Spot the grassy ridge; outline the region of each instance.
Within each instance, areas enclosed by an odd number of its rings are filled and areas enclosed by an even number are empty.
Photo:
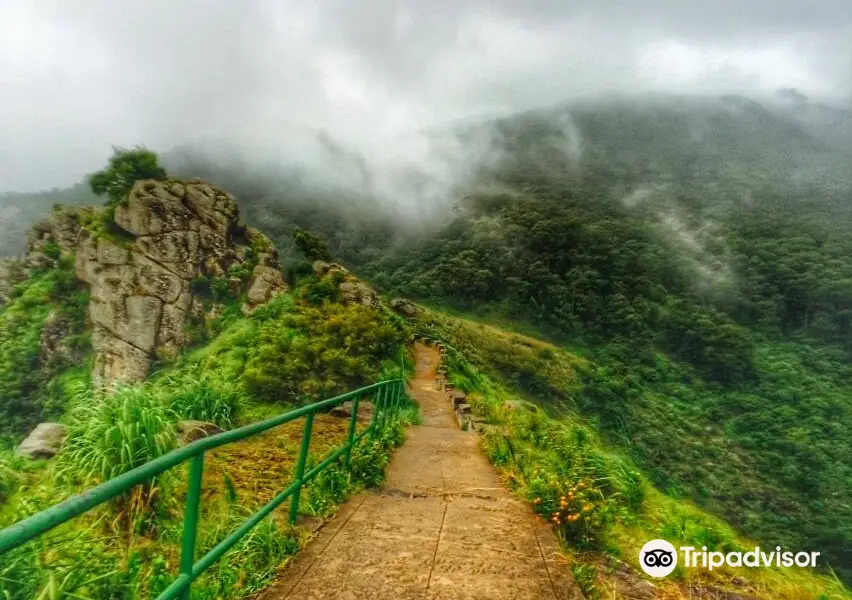
[[[638,552],[644,542],[661,537],[674,543],[725,551],[752,549],[755,543],[675,489],[659,491],[647,454],[635,452],[635,448],[601,436],[600,418],[588,413],[584,401],[589,380],[601,366],[592,360],[527,336],[508,333],[497,328],[428,311],[423,318],[422,329],[447,341],[452,349],[449,362],[451,379],[456,386],[470,392],[475,409],[494,425],[485,435],[484,444],[490,459],[504,471],[511,485],[555,526],[575,557],[575,574],[591,597],[612,598],[614,579],[609,577],[607,555],[619,558],[638,568]],[[745,570],[731,569],[700,573],[679,568],[672,583],[663,584],[673,598],[689,597],[690,588],[712,586],[733,587],[733,579],[748,581],[744,590],[765,598],[796,599],[852,598],[844,586],[831,576],[823,577],[798,569]],[[696,454],[693,476],[714,477],[733,489],[753,490],[760,476],[739,463],[729,470],[714,469],[694,441],[686,450]],[[650,449],[675,448],[666,437],[681,431],[689,433],[692,422],[648,411],[641,426],[658,434],[654,441],[635,440],[636,445]],[[801,550],[794,540],[769,534],[762,545]],[[687,470],[685,455],[671,458]]]

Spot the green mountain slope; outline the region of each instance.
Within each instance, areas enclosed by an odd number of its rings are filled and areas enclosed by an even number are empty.
[[[247,193],[245,203],[271,209],[263,225],[274,238],[299,225],[327,235],[332,250],[386,291],[536,327],[552,339],[588,356],[594,365],[580,394],[545,386],[534,370],[517,373],[517,381],[545,402],[567,403],[586,417],[599,420],[605,437],[629,453],[661,488],[676,496],[689,496],[759,539],[822,551],[849,582],[852,512],[847,499],[852,486],[850,372],[852,340],[852,246],[846,233],[852,209],[851,160],[817,128],[784,110],[736,97],[708,98],[650,97],[575,104],[520,115],[460,131],[459,136],[475,136],[477,127],[489,127],[499,152],[432,231],[393,232],[390,219],[337,208],[338,197],[303,205],[257,179],[263,198]]]
[[[574,381],[552,374],[545,350],[524,360],[494,352],[477,366],[494,368],[492,375],[560,416],[569,414],[594,425],[607,447],[631,460],[669,499],[691,500],[761,543],[820,551],[847,584],[852,583],[852,402],[852,246],[847,230],[852,219],[852,159],[837,133],[850,125],[849,113],[822,107],[785,107],[737,97],[690,98],[659,96],[579,102],[458,128],[459,141],[491,138],[493,152],[471,180],[452,190],[442,216],[424,223],[385,209],[359,185],[349,191],[318,187],[294,169],[254,164],[238,153],[210,156],[184,151],[170,159],[178,173],[202,176],[236,193],[243,214],[276,242],[294,280],[306,269],[290,238],[295,227],[307,228],[326,237],[333,254],[386,294],[405,294],[437,308],[472,314],[522,330],[531,330],[585,360]],[[330,143],[344,172],[360,172],[358,154]]]
[[[466,393],[479,419],[486,419],[482,444],[493,463],[502,470],[509,485],[561,534],[573,564],[573,571],[587,598],[770,598],[774,600],[843,599],[851,594],[836,578],[802,570],[778,568],[754,569],[690,570],[679,566],[670,580],[654,582],[658,588],[650,590],[639,574],[638,553],[645,541],[663,538],[674,544],[725,552],[754,548],[755,540],[742,535],[741,522],[736,529],[671,488],[665,493],[648,482],[647,457],[624,451],[631,444],[609,443],[600,434],[603,429],[586,404],[590,392],[615,383],[609,364],[599,356],[589,357],[531,336],[511,332],[500,327],[428,309],[417,317],[417,332],[444,344],[449,382]],[[674,478],[694,477],[696,481],[729,484],[734,480],[713,467],[714,463],[737,472],[752,494],[769,493],[780,511],[787,499],[775,489],[762,484],[762,473],[756,472],[718,426],[698,427],[693,409],[673,408],[670,397],[652,405],[649,398],[632,396],[630,419],[637,419],[635,449],[650,437],[674,436],[665,447],[657,446],[671,456],[662,472]],[[777,544],[793,548],[798,543],[781,527],[760,541],[761,547]],[[737,499],[743,515],[753,516],[747,502]],[[660,473],[650,473],[652,483]],[[636,389],[625,389],[628,398]]]

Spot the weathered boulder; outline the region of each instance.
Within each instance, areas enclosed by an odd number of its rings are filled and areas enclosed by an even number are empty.
[[[177,423],[178,441],[179,445],[185,445],[194,441],[220,433],[224,430],[213,423],[196,420],[184,420]]]
[[[65,438],[66,432],[64,426],[58,423],[45,422],[38,424],[34,430],[21,442],[16,451],[18,455],[25,456],[29,458],[50,458],[56,455],[60,449]]]
[[[202,318],[207,314],[204,298],[196,297],[193,281],[206,281],[209,290],[211,280],[227,278],[226,288],[235,297],[247,290],[248,306],[253,310],[287,288],[280,273],[276,251],[267,237],[240,222],[236,202],[229,194],[199,180],[189,182],[144,180],[136,182],[126,200],[115,207],[115,223],[125,234],[108,237],[86,227],[78,231],[75,238],[76,276],[90,286],[89,316],[94,326],[93,345],[94,352],[93,383],[100,388],[116,382],[128,383],[145,378],[155,357],[174,356],[186,341],[185,328],[189,314]],[[250,281],[234,276],[233,272],[252,273]]]
[[[395,298],[390,301],[390,306],[392,310],[401,315],[408,318],[413,318],[417,316],[419,308],[411,301],[403,298]]]
[[[340,301],[345,304],[358,304],[371,307],[378,307],[380,303],[379,295],[374,289],[354,276],[344,267],[336,263],[329,263],[322,261],[315,261],[312,266],[314,273],[321,278],[328,278],[337,285]]]
[[[527,410],[531,412],[536,412],[539,410],[537,406],[531,402],[521,401],[516,401],[505,401],[503,404],[504,407],[509,410]]]
[[[250,285],[247,294],[247,303],[243,305],[242,310],[246,315],[253,312],[256,308],[282,293],[287,291],[287,286],[279,269],[273,267],[261,265],[257,265],[254,269]]]
[[[312,264],[312,268],[315,274],[321,277],[335,272],[345,275],[349,274],[349,271],[341,265],[337,263],[330,263],[318,260]]]
[[[319,276],[325,275],[328,271],[330,267],[329,263],[321,260],[317,260],[312,263],[312,268],[315,274]]]
[[[366,284],[353,278],[343,282],[338,286],[341,301],[346,304],[359,304],[373,307],[378,306],[380,302],[378,294],[373,288]]]

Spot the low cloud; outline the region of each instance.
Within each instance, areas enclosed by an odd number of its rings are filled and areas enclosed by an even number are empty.
[[[693,0],[653,0],[646,3],[537,0],[521,3],[504,0],[470,2],[391,0],[277,3],[270,0],[156,0],[134,4],[87,0],[72,3],[0,1],[0,189],[35,190],[70,184],[103,165],[113,145],[145,144],[161,152],[197,140],[222,139],[246,149],[252,161],[308,163],[319,172],[326,164],[309,160],[324,153],[291,132],[296,128],[325,132],[329,139],[363,157],[373,178],[380,169],[389,169],[388,181],[373,179],[371,184],[384,195],[413,194],[402,204],[441,194],[480,160],[481,149],[461,147],[453,140],[426,138],[417,133],[454,121],[515,111],[603,93],[651,91],[756,93],[792,86],[815,98],[846,99],[852,71],[852,5],[840,0],[760,0],[736,6]],[[341,174],[329,170],[324,177],[332,181]]]

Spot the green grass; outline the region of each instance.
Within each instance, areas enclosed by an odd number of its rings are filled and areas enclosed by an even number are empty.
[[[182,478],[176,478],[169,487],[159,489],[169,494],[158,511],[137,516],[137,522],[144,519],[147,528],[129,528],[112,507],[93,511],[20,548],[0,556],[0,597],[12,600],[36,598],[149,598],[161,592],[175,579],[182,522]],[[309,534],[286,524],[287,503],[256,527],[193,585],[193,597],[215,599],[233,599],[251,596],[273,581],[279,568],[309,540]],[[305,515],[329,517],[354,491],[381,483],[392,452],[403,440],[405,426],[416,417],[416,411],[410,408],[402,412],[398,420],[389,422],[374,438],[365,438],[353,451],[351,473],[346,473],[340,463],[332,465],[304,490],[301,511]],[[198,543],[200,554],[212,548],[260,507],[257,500],[249,495],[240,498],[233,494],[208,495],[202,505],[202,526]],[[66,481],[44,477],[20,492],[15,511],[0,512],[0,525],[41,509],[73,491]]]
[[[146,382],[123,387],[105,398],[88,389],[84,365],[63,371],[55,383],[68,397],[64,422],[68,428],[68,439],[56,462],[24,465],[9,453],[0,453],[0,527],[49,507],[83,489],[154,459],[175,447],[175,424],[182,419],[206,420],[228,428],[276,415],[301,404],[314,401],[382,379],[400,376],[399,355],[407,332],[399,319],[383,312],[328,303],[311,305],[283,295],[248,317],[228,310],[205,334],[211,341],[160,367]],[[177,567],[186,474],[182,466],[0,558],[0,598],[139,598],[156,596],[174,579]],[[296,455],[299,434],[289,430],[281,436],[220,448],[207,460],[200,549],[210,549],[266,500],[255,489],[273,479],[290,477],[287,464]],[[197,582],[192,595],[199,598],[242,598],[256,593],[273,579],[278,568],[306,542],[306,533],[289,528],[283,515],[277,514],[259,526]],[[401,442],[404,425],[418,416],[410,409],[374,439],[365,439],[353,452],[351,473],[345,473],[340,465],[333,465],[303,491],[303,514],[327,517],[355,490],[380,483],[393,448]],[[315,423],[316,451],[339,446],[343,420],[322,417]],[[275,458],[275,478],[271,478],[257,452]],[[312,465],[322,458],[311,456]]]
[[[30,278],[17,285],[12,292],[10,302],[0,309],[0,435],[9,435],[19,438],[38,422],[57,417],[69,400],[68,382],[76,376],[65,371],[72,370],[81,362],[85,363],[90,352],[87,348],[88,338],[84,333],[85,311],[88,295],[74,279],[72,259],[61,258],[59,268],[34,273]],[[67,323],[63,343],[69,354],[56,353],[52,358],[41,354],[42,331],[51,314],[55,320]]]
[[[474,410],[491,424],[481,440],[489,459],[502,470],[509,485],[535,509],[542,519],[549,522],[566,545],[584,589],[603,598],[615,597],[610,579],[597,569],[602,557],[615,556],[638,568],[638,551],[646,540],[662,538],[676,544],[723,550],[749,549],[758,544],[674,489],[662,494],[643,463],[618,442],[604,437],[600,419],[583,404],[583,381],[597,364],[551,345],[478,324],[427,313],[421,326],[450,345],[447,358],[450,379],[455,386],[468,392]],[[703,574],[682,569],[663,584],[667,598],[688,598],[689,587],[700,583],[728,587],[736,576],[748,579],[751,592],[760,597],[795,600],[827,598],[849,600],[852,595],[835,577],[799,569],[724,570],[714,573],[711,581]],[[661,437],[671,434],[673,427],[690,428],[690,419],[659,413],[641,424]],[[557,361],[560,365],[538,371],[547,375],[531,383],[518,375],[525,366],[538,360]],[[738,476],[748,485],[756,475],[743,468]],[[696,464],[693,469],[714,473],[711,465]],[[803,549],[785,541],[781,544],[789,549]],[[469,350],[476,363],[466,358]],[[506,373],[507,364],[516,365]]]

